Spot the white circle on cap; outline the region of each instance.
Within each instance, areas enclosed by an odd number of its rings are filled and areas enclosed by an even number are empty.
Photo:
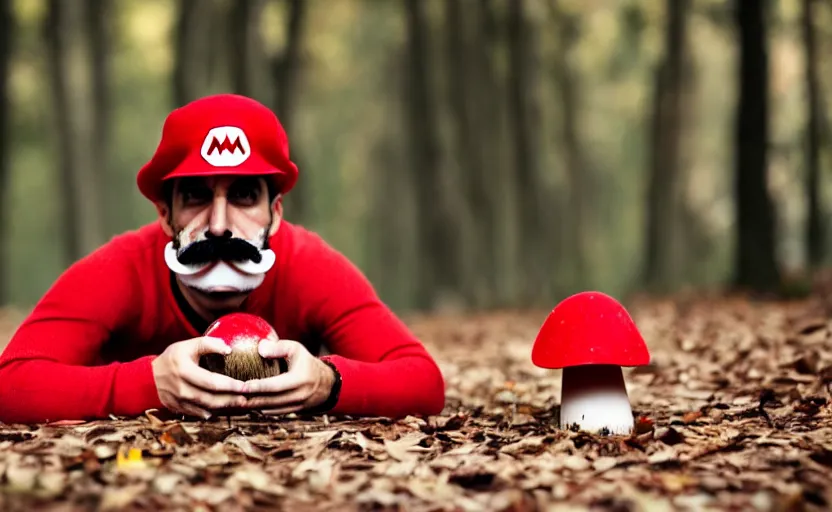
[[[224,126],[211,129],[206,136],[201,149],[201,156],[211,165],[217,167],[231,167],[240,165],[248,159],[251,151],[249,142],[243,130],[238,127],[230,126]]]

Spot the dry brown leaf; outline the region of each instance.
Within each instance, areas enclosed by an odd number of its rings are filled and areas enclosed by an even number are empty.
[[[174,424],[166,428],[159,438],[161,443],[174,446],[186,446],[194,443],[194,439],[184,428],[181,423],[175,422]]]
[[[284,487],[274,482],[270,475],[260,467],[249,465],[244,466],[246,467],[237,468],[226,482],[227,487],[238,490],[243,489],[253,489],[265,493],[276,495],[283,495],[287,492]]]
[[[164,421],[163,421],[154,414],[158,412],[156,409],[152,409],[145,412],[145,416],[148,420],[151,426],[156,427],[160,427],[164,425]]]
[[[33,491],[37,482],[37,476],[41,469],[36,466],[17,464],[12,464],[7,467],[5,473],[5,479],[7,488],[11,491],[16,492],[29,492]]]
[[[186,491],[187,495],[196,502],[204,503],[213,506],[217,506],[233,497],[233,492],[232,490],[221,487],[206,485],[195,485],[187,488]]]
[[[262,450],[254,446],[248,438],[240,435],[231,435],[226,440],[227,443],[236,447],[245,455],[250,458],[261,461],[265,459],[266,457]]]
[[[166,473],[164,474],[160,474],[155,477],[152,482],[152,486],[155,491],[161,494],[166,495],[172,494],[182,484],[184,480],[181,474],[173,473]]]
[[[430,451],[430,449],[419,446],[419,443],[427,437],[424,433],[410,433],[395,441],[384,440],[383,445],[387,453],[396,460],[403,461],[413,460],[418,458],[418,452],[423,452]]]
[[[826,310],[815,302],[750,302],[739,297],[707,301],[647,301],[631,309],[653,355],[652,365],[625,372],[636,428],[631,436],[603,436],[559,430],[557,423],[561,372],[535,368],[529,360],[531,343],[547,312],[491,312],[486,315],[431,317],[413,320],[414,329],[436,356],[447,383],[447,409],[439,416],[400,419],[285,416],[278,418],[238,417],[181,422],[166,413],[149,411],[141,417],[35,426],[0,425],[0,509],[37,509],[38,498],[54,504],[84,503],[95,495],[110,509],[244,510],[265,509],[349,511],[385,507],[398,510],[641,510],[828,510],[832,504],[832,404],[832,354]],[[116,453],[131,448],[140,450],[135,465],[146,469],[121,471]]]
[[[109,487],[104,490],[99,507],[101,511],[118,510],[122,510],[126,508],[145,492],[147,485],[142,483],[128,485],[123,487]]]

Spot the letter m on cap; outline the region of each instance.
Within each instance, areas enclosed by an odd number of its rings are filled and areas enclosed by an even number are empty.
[[[201,156],[210,164],[216,167],[231,167],[240,165],[250,156],[250,145],[244,132],[239,127],[225,126],[212,128],[206,136],[201,149]]]

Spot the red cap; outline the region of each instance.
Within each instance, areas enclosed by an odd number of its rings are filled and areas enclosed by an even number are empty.
[[[623,306],[611,297],[599,292],[580,292],[567,298],[557,305],[548,316],[535,339],[532,352],[532,363],[539,367],[555,369],[581,365],[613,365],[627,367],[647,365],[651,359],[645,343],[635,324]]]
[[[236,175],[268,175],[282,193],[288,192],[294,185],[298,176],[297,166],[290,160],[288,141],[285,131],[274,113],[262,104],[247,97],[231,94],[219,94],[198,99],[172,111],[165,121],[160,142],[151,160],[140,169],[137,178],[138,187],[143,195],[152,201],[162,200],[163,180],[180,177],[237,174]]]
[[[223,339],[228,346],[233,346],[239,342],[258,342],[263,339],[272,339],[277,342],[278,337],[272,326],[264,319],[256,315],[245,313],[238,312],[227,314],[215,320],[206,330],[203,335]]]

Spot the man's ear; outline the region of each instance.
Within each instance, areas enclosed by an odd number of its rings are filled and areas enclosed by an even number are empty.
[[[155,204],[159,217],[159,221],[162,228],[166,235],[170,237],[174,237],[174,232],[172,227],[170,224],[171,213],[170,208],[164,201],[157,201]]]
[[[269,232],[270,237],[274,235],[279,228],[282,218],[283,212],[282,199],[282,195],[278,194],[272,202],[270,207],[273,215],[273,220]]]

